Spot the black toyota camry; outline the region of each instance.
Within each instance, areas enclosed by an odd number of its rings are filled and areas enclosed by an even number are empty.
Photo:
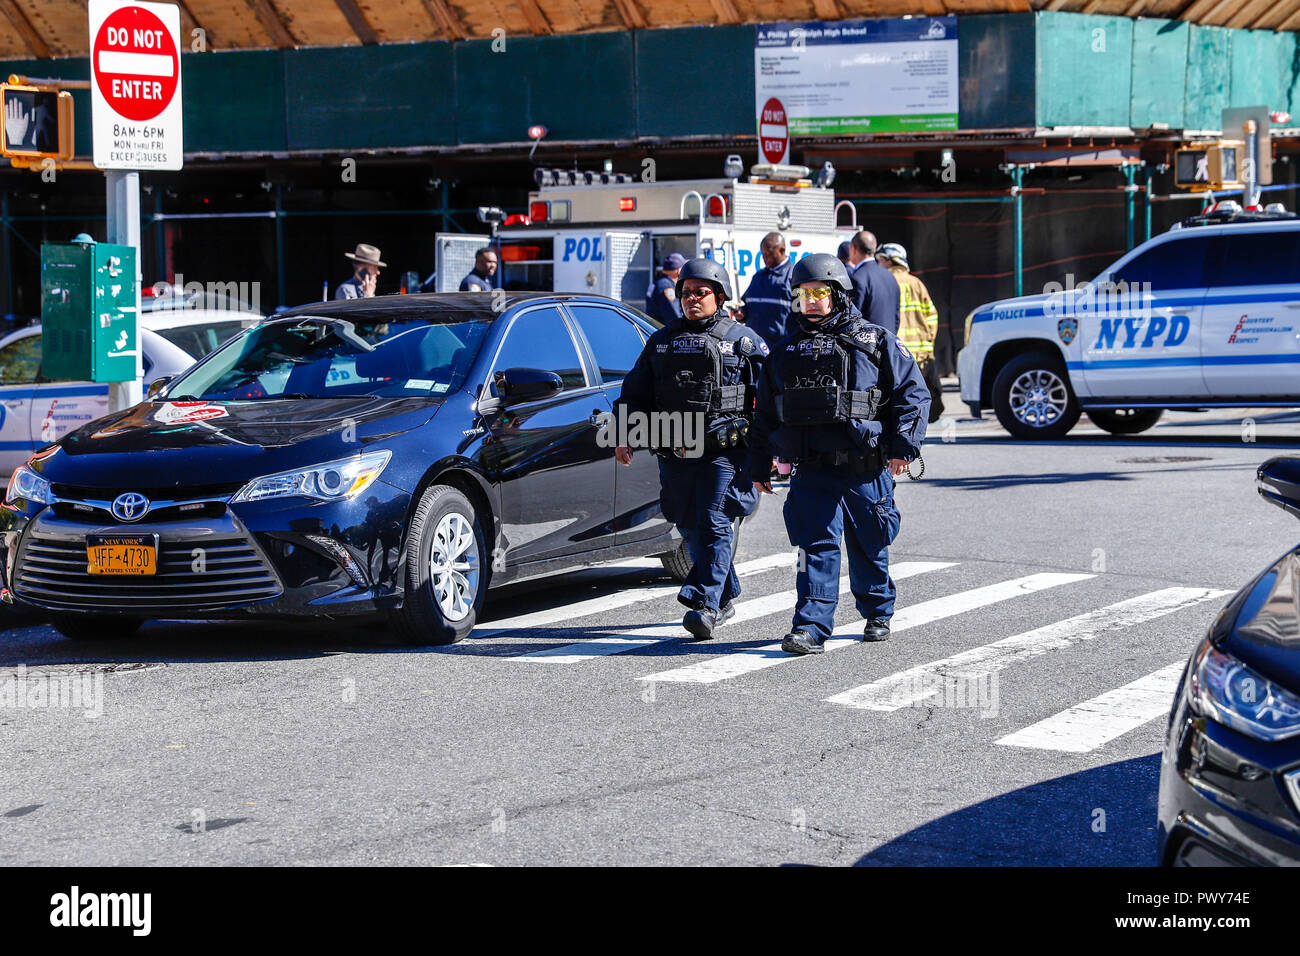
[[[1162,760],[1159,796],[1160,862],[1166,865],[1300,865],[1300,545],[1279,558],[1230,600],[1190,659],[1176,695]],[[1300,458],[1274,458],[1260,466],[1257,478],[1261,496],[1300,518]]]
[[[600,435],[620,385],[655,325],[639,313],[603,297],[481,293],[383,297],[307,305],[245,332],[129,410],[98,419],[41,450],[11,476],[0,517],[3,547],[3,597],[55,612],[57,627],[70,638],[128,636],[146,619],[386,615],[399,639],[414,644],[453,642],[470,633],[489,587],[624,557],[658,555],[679,577],[687,570],[676,534],[659,513],[656,459],[638,454],[632,468],[618,468]]]

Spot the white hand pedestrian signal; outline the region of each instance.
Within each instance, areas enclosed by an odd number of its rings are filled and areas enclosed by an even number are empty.
[[[7,145],[12,147],[21,146],[25,139],[30,122],[30,118],[20,102],[15,99],[8,99],[5,105],[5,113],[4,120]]]

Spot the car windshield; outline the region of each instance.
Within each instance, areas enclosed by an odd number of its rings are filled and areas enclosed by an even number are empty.
[[[184,325],[171,328],[161,328],[153,330],[158,334],[196,359],[201,358],[214,350],[226,341],[238,334],[246,327],[246,323],[238,320],[231,320],[202,324]]]
[[[175,380],[166,392],[171,400],[237,401],[288,398],[322,398],[363,396],[439,398],[461,387],[489,326],[479,315],[444,315],[435,319],[394,317],[389,321],[360,318],[355,322],[334,318],[305,317],[268,323],[253,329]]]

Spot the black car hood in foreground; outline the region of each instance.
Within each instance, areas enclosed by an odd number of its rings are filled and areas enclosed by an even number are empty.
[[[349,457],[427,423],[442,403],[430,398],[350,398],[265,400],[234,402],[146,402],[88,424],[57,441],[61,451],[40,461],[37,467],[50,481],[82,487],[123,488],[128,486],[169,487],[240,483],[258,476]]]
[[[1223,650],[1247,664],[1264,676],[1277,682],[1292,692],[1300,693],[1300,547],[1285,555],[1238,595],[1234,602],[1239,608],[1230,629],[1216,636],[1215,642]]]

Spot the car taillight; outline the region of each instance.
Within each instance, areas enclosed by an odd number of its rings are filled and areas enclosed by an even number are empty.
[[[529,210],[529,215],[533,223],[539,223],[547,221],[548,217],[548,203],[544,201],[535,201],[530,203]]]
[[[624,212],[636,211],[636,197],[621,197],[619,200],[619,211]]]

